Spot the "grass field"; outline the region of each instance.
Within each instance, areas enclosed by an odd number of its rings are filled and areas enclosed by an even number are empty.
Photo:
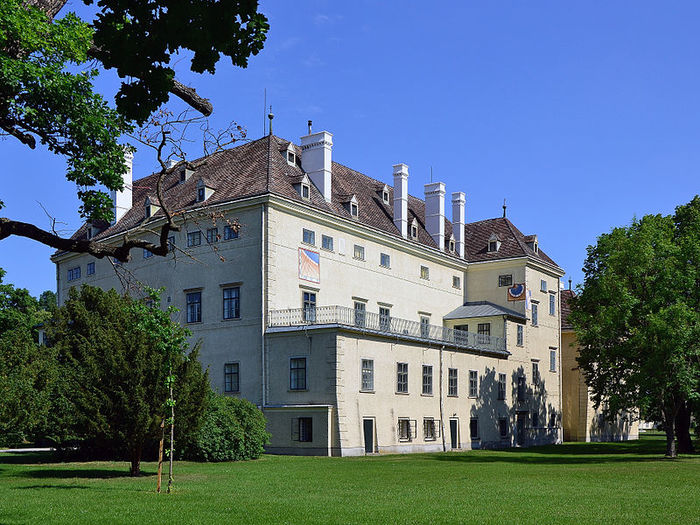
[[[674,461],[663,459],[664,439],[659,435],[645,437],[638,441],[614,444],[572,444],[514,450],[347,458],[326,458],[267,456],[252,462],[214,464],[176,463],[175,493],[155,495],[155,464],[143,464],[145,475],[139,478],[127,477],[128,464],[105,462],[79,463],[51,463],[48,455],[32,453],[0,455],[0,523],[150,523],[454,523],[475,522],[508,523],[700,523],[700,456],[686,456]]]

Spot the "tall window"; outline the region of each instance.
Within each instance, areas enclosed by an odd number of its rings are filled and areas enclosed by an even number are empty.
[[[366,315],[365,317],[366,309],[366,305],[364,302],[356,301],[354,304],[355,326],[361,327],[365,327]]]
[[[229,225],[224,226],[224,237],[223,235],[224,240],[226,240],[235,239],[239,237],[239,230]]]
[[[362,379],[361,390],[370,392],[374,390],[374,373],[373,360],[367,359],[362,359],[362,363],[361,368]]]
[[[87,275],[91,275],[95,274],[95,262],[89,262],[91,263],[87,263]]]
[[[525,395],[526,379],[523,375],[518,377],[517,390],[517,398],[519,402],[525,401]]]
[[[429,280],[429,268],[426,266],[421,266],[420,269],[420,277],[423,279]]]
[[[205,188],[203,187],[201,187],[197,189],[197,202],[201,202],[205,200],[206,193],[205,192]]]
[[[422,370],[422,394],[427,395],[433,395],[433,367],[430,365],[423,365]]]
[[[499,375],[498,386],[498,400],[505,400],[506,398],[506,374],[504,373],[500,373]]]
[[[334,248],[333,237],[325,235],[322,235],[322,248],[329,251],[333,251]]]
[[[354,245],[354,249],[353,256],[356,259],[361,260],[365,260],[365,249],[363,246],[359,245]]]
[[[504,275],[499,275],[498,282],[499,287],[512,286],[513,281],[512,276],[512,274],[508,274]]]
[[[300,442],[313,442],[313,434],[312,417],[300,417],[298,420],[298,433]]]
[[[556,306],[555,308],[556,302],[556,295],[554,294],[550,294],[549,297],[549,314],[553,316],[555,315],[556,311]]]
[[[535,428],[539,427],[539,414],[537,411],[533,411],[531,415],[531,419],[532,427]]]
[[[202,318],[201,303],[201,291],[187,293],[186,299],[187,307],[187,322],[192,323],[201,322]]]
[[[532,377],[533,385],[537,386],[537,384],[538,386],[540,381],[539,370],[539,362],[535,361],[532,361]]]
[[[523,346],[524,342],[523,343],[524,337],[524,329],[523,325],[518,324],[520,325],[517,325],[517,335],[516,342],[517,346]]]
[[[477,327],[477,331],[478,335],[477,339],[479,344],[490,344],[490,323],[479,323]]]
[[[201,245],[201,233],[200,231],[196,231],[194,232],[188,232],[187,237],[187,246],[190,247],[197,246]]]
[[[420,319],[420,333],[422,338],[429,338],[430,334],[430,318],[426,316],[421,316]]]
[[[240,388],[239,379],[239,363],[228,363],[224,365],[224,392],[239,392]]]
[[[554,372],[555,370],[556,372],[556,357],[557,359],[556,350],[554,349],[550,349],[550,371]]]
[[[218,228],[210,228],[206,230],[206,239],[207,243],[212,244],[218,242],[219,238],[218,235]]]
[[[547,285],[547,281],[545,280],[541,280],[541,291],[543,292],[547,292],[548,287]]]
[[[315,232],[311,230],[305,229],[303,229],[303,235],[302,239],[304,243],[312,245],[315,245]]]
[[[476,398],[478,394],[478,372],[474,370],[469,370],[469,397]]]
[[[479,438],[478,418],[474,417],[470,419],[470,436],[472,440],[479,439]]]
[[[234,319],[240,317],[240,287],[223,288],[223,319]]]
[[[500,418],[499,419],[499,436],[502,438],[506,438],[508,434],[508,422],[507,418],[503,417],[502,417]]]
[[[305,321],[310,322],[315,322],[316,318],[316,293],[310,292],[303,292],[303,316]]]
[[[397,389],[396,387],[398,393],[408,393],[408,363],[397,363]]]
[[[310,185],[302,183],[301,188],[301,190],[302,198],[307,200],[310,199]]]
[[[390,268],[390,254],[380,253],[380,266],[387,268]]]
[[[532,305],[532,325],[537,327],[538,323],[538,304],[533,302]]]
[[[352,216],[357,217],[358,217],[358,213],[359,209],[358,210],[358,205],[354,203],[351,203],[350,206],[350,211]]]
[[[380,330],[385,331],[390,331],[391,326],[391,322],[390,309],[387,307],[379,307],[379,326]]]
[[[454,368],[448,368],[448,396],[458,396],[458,369]]]
[[[306,358],[290,358],[290,390],[306,390],[307,386],[306,373]]]

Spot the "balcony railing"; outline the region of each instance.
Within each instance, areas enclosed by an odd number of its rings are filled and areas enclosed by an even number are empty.
[[[282,310],[273,310],[269,312],[268,327],[296,327],[316,325],[340,325],[354,328],[363,331],[392,335],[413,339],[417,339],[469,349],[489,352],[506,353],[505,339],[499,337],[453,329],[364,311],[336,305]]]

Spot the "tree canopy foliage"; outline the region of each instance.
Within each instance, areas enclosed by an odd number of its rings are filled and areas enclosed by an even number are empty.
[[[13,137],[32,149],[39,143],[67,160],[67,179],[77,185],[81,217],[89,221],[111,220],[113,212],[108,190],[122,189],[126,168],[122,136],[147,120],[173,93],[206,116],[212,112],[211,104],[193,89],[178,82],[170,63],[173,56],[184,51],[191,55],[190,70],[214,73],[221,55],[228,58],[234,66],[247,67],[248,57],[262,50],[269,26],[266,17],[259,12],[256,0],[99,0],[95,20],[85,21],[70,11],[61,18],[54,18],[68,0],[3,0],[0,4],[0,133]],[[94,242],[72,243],[56,234],[31,224],[0,217],[0,240],[13,235],[28,237],[58,249],[91,253],[99,257],[110,255],[125,261],[129,252],[116,252]],[[122,81],[116,97],[116,107],[111,107],[102,95],[95,90],[94,81],[101,71],[100,67],[117,71]],[[93,4],[95,0],[83,0],[87,5]]]
[[[580,347],[579,363],[596,402],[610,413],[638,408],[645,414],[657,414],[661,417],[667,436],[667,456],[676,456],[674,433],[676,417],[686,404],[697,404],[700,399],[700,197],[696,196],[690,203],[678,207],[673,216],[647,215],[625,227],[619,227],[599,237],[595,246],[590,246],[584,266],[584,283],[572,304],[572,320]]]

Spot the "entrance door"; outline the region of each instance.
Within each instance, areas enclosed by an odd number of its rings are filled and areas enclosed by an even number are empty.
[[[368,454],[374,453],[374,419],[363,419],[363,428],[365,449],[365,453]]]
[[[518,414],[517,419],[517,445],[522,446],[524,443],[526,415],[522,414]]]
[[[450,426],[450,430],[451,448],[454,449],[459,449],[458,430],[458,420],[452,418],[449,422]]]

